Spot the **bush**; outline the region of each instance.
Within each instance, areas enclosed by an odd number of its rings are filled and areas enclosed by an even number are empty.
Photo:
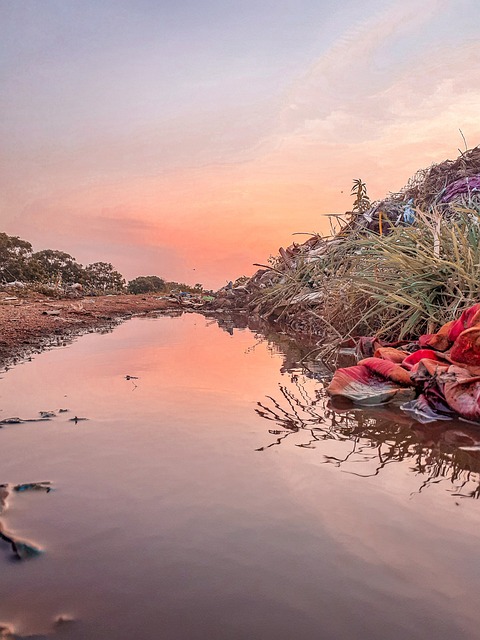
[[[141,276],[136,278],[128,283],[128,293],[139,294],[155,292],[160,292],[165,291],[165,281],[161,278],[157,276]]]

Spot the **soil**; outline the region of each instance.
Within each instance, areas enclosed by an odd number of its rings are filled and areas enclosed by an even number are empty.
[[[156,311],[168,312],[181,310],[178,303],[153,295],[124,295],[89,297],[81,297],[73,299],[54,299],[38,294],[19,295],[0,292],[0,367],[5,367],[49,347],[64,345],[79,335],[96,330],[107,330],[117,323],[130,317]]]

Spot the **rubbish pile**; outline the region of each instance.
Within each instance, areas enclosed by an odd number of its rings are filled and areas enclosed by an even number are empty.
[[[464,204],[480,198],[480,145],[463,153],[454,161],[448,160],[417,172],[400,192],[389,194],[387,198],[375,203],[365,212],[356,218],[351,227],[365,227],[378,232],[383,225],[383,233],[390,227],[402,224],[412,224],[415,220],[415,210],[427,211],[437,207],[444,217],[448,217],[454,210],[455,204]]]
[[[181,309],[194,311],[201,309],[210,303],[214,300],[214,296],[203,294],[193,294],[189,292],[184,292],[182,291],[177,293],[173,293],[167,296],[163,296],[159,298],[168,302],[177,304]]]
[[[465,309],[479,298],[475,283],[480,282],[475,252],[480,250],[480,146],[463,153],[454,161],[448,160],[416,173],[402,190],[374,203],[365,210],[347,212],[342,216],[337,216],[337,228],[329,238],[314,233],[303,243],[294,242],[286,248],[281,247],[277,256],[273,257],[250,278],[242,278],[220,289],[209,307],[214,310],[244,310],[288,331],[335,339],[379,331],[376,321],[394,334],[398,327],[389,325],[391,319],[408,322],[406,333],[415,336],[425,331],[430,320],[439,325],[457,309]],[[389,296],[381,307],[383,291],[389,282]],[[398,295],[396,278],[399,274],[404,279],[397,285],[404,297]],[[422,300],[427,300],[429,308],[422,308]],[[458,280],[457,275],[461,270],[463,280]]]
[[[362,358],[357,365],[338,369],[326,391],[333,398],[344,398],[358,404],[376,405],[387,402],[410,391],[415,397],[400,407],[420,421],[448,420],[459,416],[469,421],[480,422],[480,303],[464,311],[457,320],[448,322],[436,333],[423,335],[413,343],[398,342],[386,344],[375,338],[363,338],[357,342],[357,351]]]

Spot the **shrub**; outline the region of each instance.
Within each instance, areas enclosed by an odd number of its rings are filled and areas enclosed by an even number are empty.
[[[141,276],[136,278],[128,283],[128,293],[139,294],[154,292],[161,292],[165,290],[165,281],[161,278],[157,276]]]

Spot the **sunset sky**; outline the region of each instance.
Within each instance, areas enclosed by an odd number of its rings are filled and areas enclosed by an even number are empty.
[[[216,288],[255,269],[251,263],[262,262],[295,239],[294,232],[327,231],[326,213],[344,211],[352,205],[349,194],[353,178],[363,178],[373,199],[400,188],[417,169],[457,156],[464,147],[460,128],[470,148],[480,143],[480,13],[474,0],[169,0],[0,0],[1,230],[32,241],[35,250],[49,247],[66,251],[83,263],[109,261],[128,278],[151,274]]]

